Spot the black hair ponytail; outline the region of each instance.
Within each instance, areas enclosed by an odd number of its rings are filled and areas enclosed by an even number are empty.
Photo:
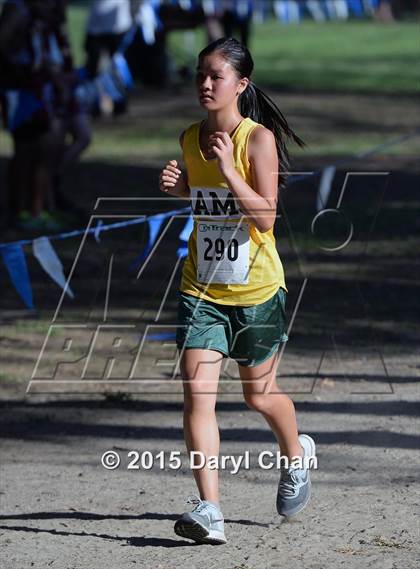
[[[250,80],[248,87],[243,91],[238,100],[239,111],[243,116],[248,117],[269,129],[274,134],[279,162],[279,186],[284,188],[287,176],[282,173],[288,171],[290,164],[290,158],[285,139],[291,140],[301,147],[305,145],[304,141],[292,130],[283,114],[274,102],[260,89],[250,79],[254,66],[252,57],[248,49],[235,38],[222,38],[213,42],[201,51],[199,55],[200,59],[216,51],[220,53],[232,66],[240,79],[245,77]]]
[[[239,109],[242,115],[250,118],[256,122],[260,123],[273,132],[275,138],[277,151],[279,162],[279,186],[284,188],[287,176],[282,173],[289,169],[290,163],[290,156],[286,145],[285,138],[292,140],[301,147],[305,145],[304,141],[296,135],[289,125],[285,117],[275,103],[260,89],[251,81],[248,86],[239,98]]]

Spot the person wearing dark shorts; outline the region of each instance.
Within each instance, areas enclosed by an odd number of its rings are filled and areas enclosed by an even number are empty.
[[[273,430],[283,455],[290,461],[282,471],[276,491],[276,507],[280,515],[290,517],[301,511],[309,501],[311,486],[307,462],[315,453],[315,444],[310,436],[298,433],[293,401],[277,387],[276,374],[280,348],[288,339],[285,313],[287,289],[283,267],[277,248],[273,228],[276,219],[278,186],[283,187],[285,179],[282,173],[288,171],[288,155],[285,144],[286,137],[303,145],[274,103],[250,79],[253,66],[252,57],[245,46],[233,38],[223,38],[210,44],[199,54],[196,82],[200,106],[207,111],[207,118],[188,127],[179,137],[186,171],[179,170],[176,160],[170,160],[160,175],[160,190],[171,195],[190,199],[194,224],[188,242],[188,253],[183,264],[179,295],[177,331],[176,339],[184,392],[184,435],[188,452],[199,451],[206,460],[202,468],[193,471],[200,496],[187,500],[195,505],[192,512],[184,512],[175,523],[174,533],[201,543],[226,544],[223,515],[220,507],[218,471],[207,464],[207,458],[219,455],[220,440],[215,410],[222,359],[228,357],[236,361],[246,403],[251,408],[260,412]]]
[[[218,351],[225,356],[235,360],[243,366],[255,366],[262,363],[274,355],[279,349],[280,345],[288,340],[286,332],[286,316],[285,312],[286,292],[280,287],[273,297],[261,304],[250,306],[237,306],[223,305],[199,299],[191,295],[180,293],[178,317],[178,322],[185,323],[177,328],[177,346],[180,351],[189,348],[200,348]]]

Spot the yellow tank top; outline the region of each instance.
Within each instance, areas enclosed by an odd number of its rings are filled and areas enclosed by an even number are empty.
[[[189,185],[191,192],[191,203],[194,219],[194,226],[188,241],[188,254],[183,265],[180,291],[213,302],[226,305],[250,306],[262,303],[270,299],[282,286],[287,292],[283,267],[277,251],[273,228],[262,234],[247,217],[241,219],[242,213],[218,167],[217,159],[206,160],[198,143],[202,123],[198,122],[191,125],[185,132],[183,139],[183,156],[187,171]],[[247,157],[247,146],[250,133],[260,124],[246,117],[237,127],[231,137],[234,147],[233,155],[236,169],[252,188],[252,168]]]

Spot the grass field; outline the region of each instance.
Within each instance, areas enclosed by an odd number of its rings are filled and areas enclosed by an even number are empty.
[[[419,124],[418,106],[413,94],[419,88],[418,58],[420,51],[417,23],[404,21],[389,25],[385,25],[366,20],[321,24],[306,20],[301,25],[282,25],[273,19],[255,26],[252,41],[252,51],[255,62],[254,80],[268,90],[299,133],[309,143],[303,154],[315,156],[345,156],[359,153],[412,130]],[[170,89],[159,94],[142,89],[132,97],[132,114],[117,121],[105,121],[95,124],[95,140],[83,158],[130,164],[165,160],[178,152],[177,138],[185,124],[185,117],[195,120],[201,113],[194,96],[192,85],[186,85],[176,91]],[[87,7],[75,4],[69,8],[69,31],[77,65],[84,63],[83,45],[86,26]],[[186,51],[184,32],[175,32],[168,36],[169,50],[178,63],[194,65],[193,55]],[[391,154],[417,154],[419,149],[418,139],[389,150]],[[205,44],[204,31],[192,32],[196,54]],[[0,137],[0,156],[10,155],[11,145],[8,137]],[[176,104],[162,115],[161,110],[164,105],[161,95]],[[297,147],[292,150],[297,157],[303,153]]]
[[[419,54],[418,27],[415,22],[402,22],[391,25],[383,25],[369,21],[356,21],[320,24],[307,20],[300,25],[282,25],[273,19],[255,26],[251,47],[255,62],[255,81],[267,88],[308,142],[305,154],[340,156],[361,152],[405,132],[418,123],[417,107],[411,96],[419,86],[417,59]],[[140,121],[122,120],[116,123],[98,125],[98,135],[86,157],[122,162],[163,160],[178,152],[177,138],[184,125],[185,112],[194,120],[200,111],[193,96],[178,94],[181,112],[165,114],[165,121],[160,120],[162,114],[153,112],[153,96],[145,93],[138,96]],[[77,62],[83,63],[83,41],[87,12],[84,7],[73,6],[69,15],[69,27]],[[185,49],[185,32],[173,32],[168,38],[170,52],[178,63],[195,65],[194,61]],[[414,153],[418,151],[417,140],[391,150],[391,154]],[[196,54],[205,44],[205,36],[202,29],[192,33]],[[399,112],[400,96],[408,96],[403,117]],[[328,96],[324,103],[316,97]],[[385,97],[375,102],[373,95]],[[293,150],[298,157],[301,151],[297,148]],[[335,94],[344,96],[331,98]]]
[[[420,49],[417,22],[402,22],[389,25],[383,25],[368,20],[321,24],[311,21],[305,21],[298,25],[283,25],[273,19],[255,26],[251,46],[256,65],[255,80],[270,85],[294,90],[341,91],[410,92],[420,89],[418,63]],[[77,63],[83,63],[83,42],[87,11],[84,7],[74,6],[69,11],[69,26]],[[174,32],[168,37],[171,51],[179,61],[185,62],[190,59],[183,44],[184,32]],[[193,33],[197,53],[205,44],[205,34],[200,30]]]

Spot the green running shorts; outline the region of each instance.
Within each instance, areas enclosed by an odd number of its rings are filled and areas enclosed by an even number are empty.
[[[280,343],[287,342],[285,306],[287,292],[280,287],[273,297],[263,303],[252,306],[236,306],[214,303],[179,291],[178,318],[178,324],[176,336],[176,343],[179,350],[191,348],[199,348],[215,350],[235,360],[242,366],[252,367],[262,363],[273,355],[278,350]]]

